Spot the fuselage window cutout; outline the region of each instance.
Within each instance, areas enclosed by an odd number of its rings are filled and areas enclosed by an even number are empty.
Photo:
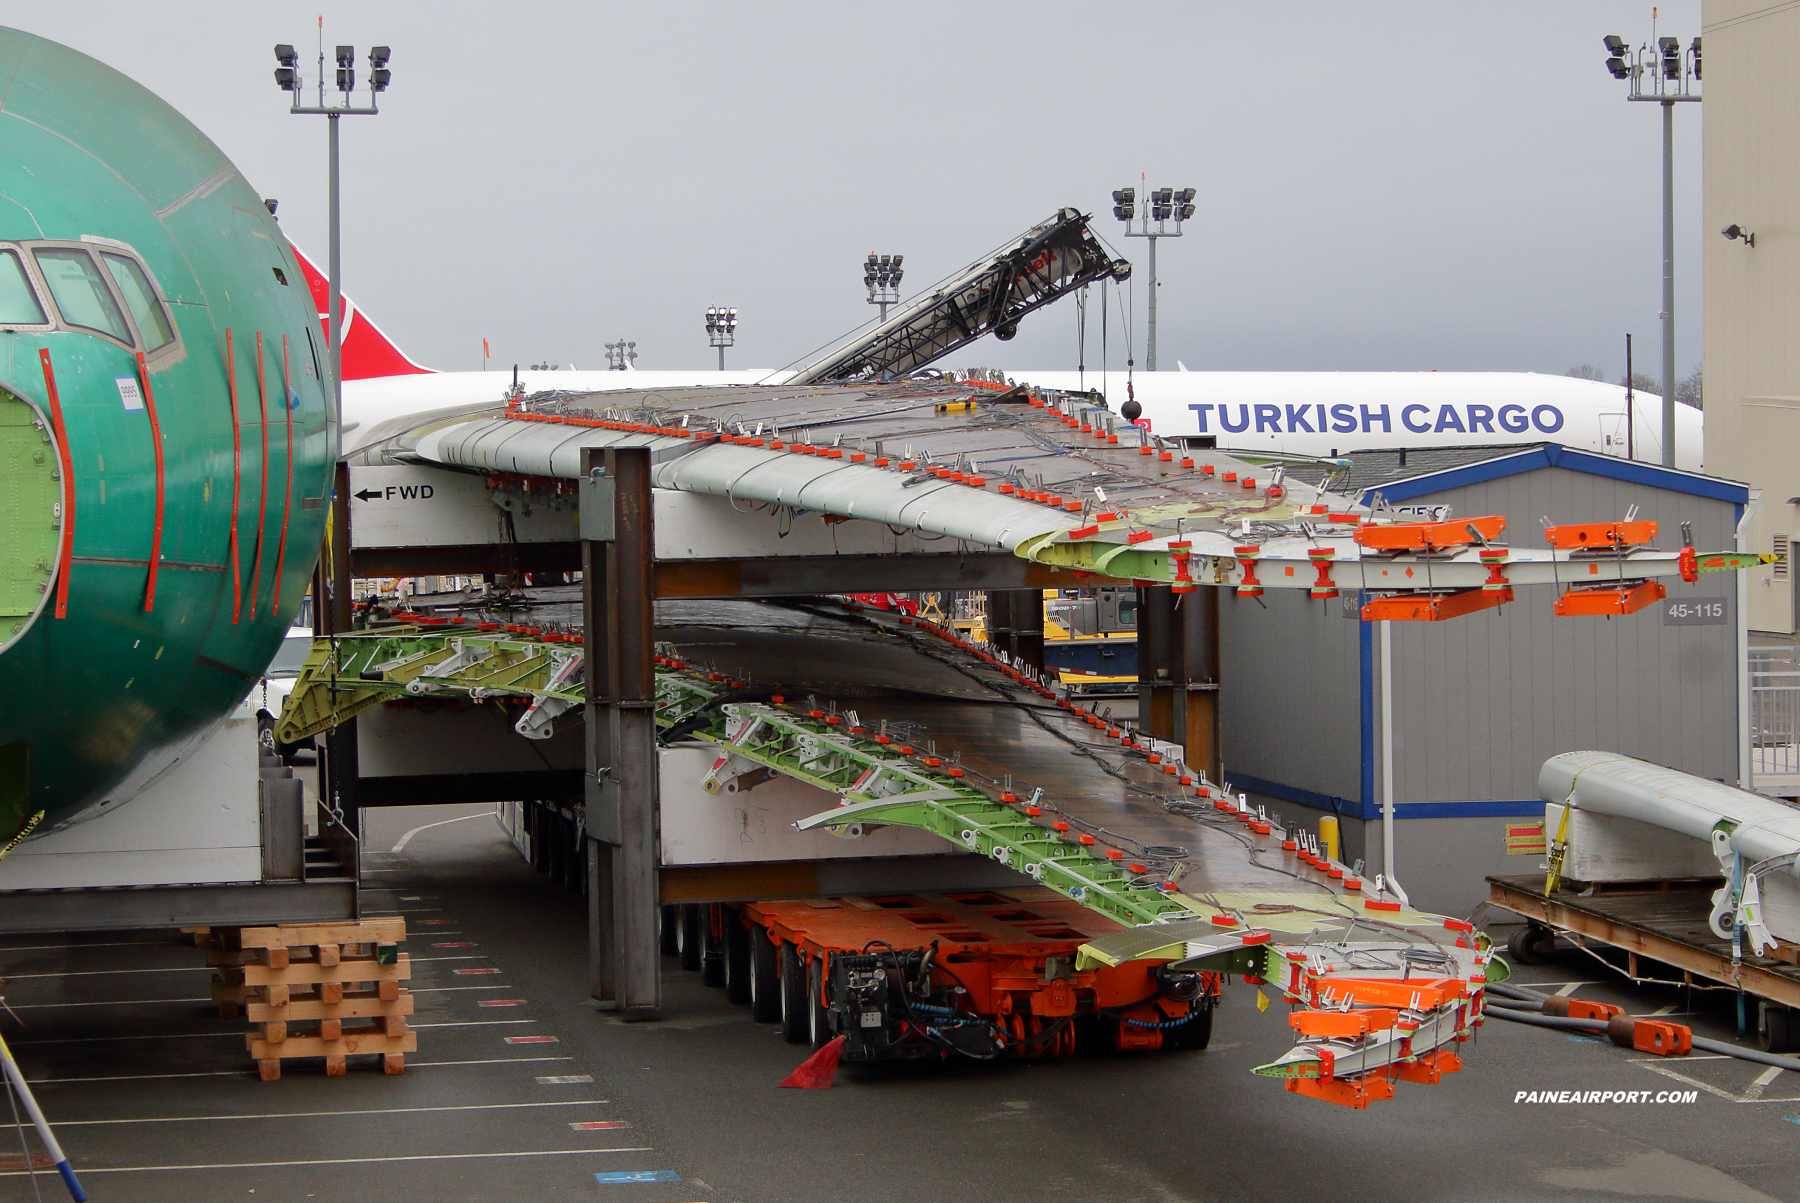
[[[282,268],[276,265],[272,270],[278,284],[284,287],[288,286],[288,280]]]
[[[17,251],[9,249],[0,252],[0,325],[48,325],[48,319],[27,275]]]
[[[147,351],[154,352],[174,341],[173,329],[161,301],[142,266],[134,259],[121,254],[102,252],[101,256],[129,310]]]
[[[33,252],[40,271],[43,275],[62,318],[68,325],[94,331],[131,346],[132,337],[122,312],[92,258],[85,250],[61,247],[41,247]]]

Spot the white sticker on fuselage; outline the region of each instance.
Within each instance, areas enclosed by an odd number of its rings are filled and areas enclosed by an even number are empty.
[[[144,409],[143,400],[138,381],[134,376],[116,377],[115,382],[122,400],[123,408],[128,411],[138,411]]]

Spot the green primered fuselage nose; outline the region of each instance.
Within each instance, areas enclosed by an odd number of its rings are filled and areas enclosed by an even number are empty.
[[[261,199],[218,149],[179,113],[125,76],[71,49],[16,30],[0,29],[0,68],[10,80],[0,115],[0,379],[0,848],[40,813],[39,833],[136,794],[244,697],[265,668],[304,596],[321,537],[338,434],[326,386],[323,335],[294,254]]]

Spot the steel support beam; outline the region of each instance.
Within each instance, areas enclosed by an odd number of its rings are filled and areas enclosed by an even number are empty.
[[[1093,584],[1094,578],[1079,579],[1071,570],[1027,561],[1004,551],[916,555],[856,554],[824,556],[662,560],[655,566],[656,596],[663,598],[773,597],[837,593],[1044,589]],[[393,548],[358,548],[352,552],[352,574],[357,577],[474,574],[494,572],[558,572],[583,570],[580,542],[549,542]]]
[[[186,926],[256,926],[288,923],[350,921],[357,917],[356,887],[351,881],[332,882],[165,886],[0,892],[0,934],[178,928]]]
[[[611,493],[611,539],[589,542],[584,559],[585,636],[588,650],[588,697],[602,699],[598,710],[589,705],[589,771],[592,778],[587,827],[600,848],[590,850],[590,919],[595,924],[589,943],[599,986],[610,976],[614,1000],[627,1022],[660,1017],[660,964],[657,826],[657,753],[655,741],[654,587],[655,575],[651,466],[647,449],[607,449],[599,455],[583,454],[588,477],[599,467]],[[599,927],[606,918],[604,894],[611,894],[610,975],[604,972],[607,959],[595,941],[605,938]]]
[[[1010,614],[1013,628],[1011,654],[1022,659],[1029,668],[1041,672],[1044,667],[1044,622],[1043,589],[1060,587],[1055,582],[1034,587],[1011,590]]]
[[[359,783],[361,807],[427,804],[473,803],[532,800],[572,806],[585,800],[584,780],[586,776],[581,770],[547,769],[530,772],[486,772],[362,777]]]
[[[987,640],[992,646],[1009,655],[1013,654],[1014,641],[1013,606],[1013,590],[988,590],[985,594],[985,607]]]
[[[1138,643],[1140,723],[1151,735],[1183,745],[1189,765],[1203,769],[1214,782],[1222,778],[1218,697],[1219,630],[1218,589],[1202,588],[1178,596],[1167,586],[1140,589]]]
[[[1175,596],[1169,586],[1140,587],[1137,624],[1138,720],[1140,726],[1156,738],[1180,742],[1173,720],[1173,688],[1180,674],[1180,650],[1175,632]]]
[[[583,588],[584,679],[588,684],[584,714],[584,764],[583,787],[585,844],[588,884],[588,954],[591,997],[606,1004],[616,1000],[612,879],[612,864],[619,838],[616,797],[611,793],[607,779],[612,763],[609,716],[606,704],[608,601],[606,585],[606,543],[584,540],[580,541]],[[603,466],[603,455],[589,451],[583,455],[584,474]]]
[[[1213,781],[1223,780],[1219,671],[1220,589],[1201,588],[1177,598],[1173,631],[1178,639],[1180,671],[1176,687],[1172,691],[1172,727],[1186,751],[1189,765],[1203,769]]]

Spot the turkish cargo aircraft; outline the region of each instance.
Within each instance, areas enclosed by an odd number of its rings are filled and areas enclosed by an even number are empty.
[[[1593,452],[1657,463],[1662,459],[1660,398],[1640,393],[1628,403],[1633,419],[1628,436],[1625,388],[1571,377],[1505,372],[1231,372],[1083,373],[1021,369],[1006,373],[1014,380],[1070,393],[1098,388],[1115,402],[1132,394],[1144,409],[1140,422],[1157,434],[1240,452],[1334,458],[1358,448],[1417,448],[1557,442]],[[433,372],[405,355],[346,297],[343,302],[346,452],[379,423],[433,409],[494,402],[511,381],[511,375],[492,372]],[[731,384],[780,384],[788,369],[544,372],[534,369],[519,373],[524,389],[586,391]],[[1698,472],[1702,462],[1702,414],[1695,407],[1677,405],[1677,467]],[[301,262],[322,316],[327,306],[326,280],[302,254]]]
[[[259,679],[300,605],[318,551],[338,435],[323,383],[322,342],[295,258],[260,197],[211,141],[164,102],[117,71],[66,47],[13,29],[0,29],[0,68],[9,82],[0,110],[0,311],[0,700],[0,846],[130,798],[198,743]]]

